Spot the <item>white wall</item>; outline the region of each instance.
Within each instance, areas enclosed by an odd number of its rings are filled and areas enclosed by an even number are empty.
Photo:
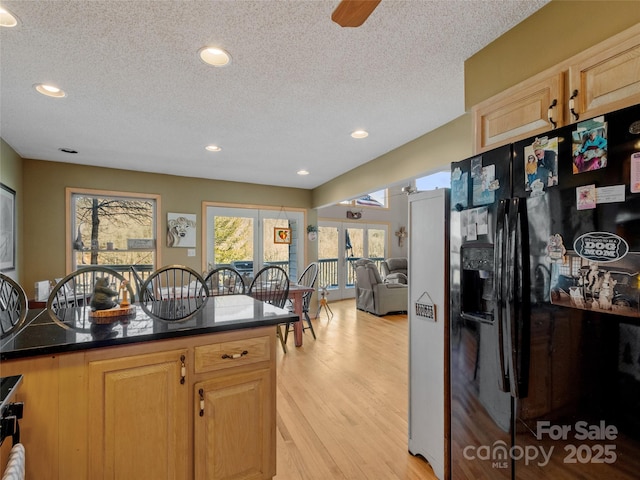
[[[399,246],[398,238],[395,234],[402,225],[408,231],[408,204],[407,195],[402,192],[402,187],[408,185],[409,181],[398,185],[388,187],[388,191],[389,208],[363,207],[357,207],[341,205],[335,205],[318,209],[317,214],[318,218],[322,220],[347,221],[357,223],[387,223],[389,226],[389,241],[388,257],[407,257],[407,238],[404,239],[403,246]],[[346,214],[348,210],[362,211],[362,218],[358,220],[347,219]]]

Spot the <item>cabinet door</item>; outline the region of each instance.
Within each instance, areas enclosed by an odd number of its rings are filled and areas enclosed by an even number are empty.
[[[622,37],[618,36],[608,40],[580,54],[569,68],[569,80],[570,94],[575,98],[569,103],[579,118],[572,114],[569,122],[579,121],[622,108],[640,103],[640,32],[629,37],[625,32]]]
[[[194,384],[195,409],[194,416],[194,467],[196,480],[250,479],[255,480],[272,478],[275,474],[275,387],[270,369],[263,369],[245,373],[227,375]]]
[[[10,401],[15,402],[24,402],[23,418],[19,422],[21,433],[21,442],[25,446],[27,459],[26,479],[31,480],[58,480],[58,462],[59,448],[58,441],[60,430],[67,426],[60,423],[60,410],[64,411],[66,406],[60,407],[58,392],[62,375],[58,375],[58,366],[59,358],[55,356],[40,357],[0,361],[0,370],[1,376],[23,375],[23,380]],[[0,450],[0,476],[7,463],[12,441],[10,437],[4,441]],[[71,425],[67,432],[70,436],[77,435],[76,425]]]
[[[475,130],[475,152],[478,153],[550,130],[563,124],[563,75],[559,72],[540,77],[511,88],[479,104],[473,108],[473,115]]]
[[[188,427],[188,385],[181,382],[184,372],[183,368],[186,350],[176,350],[106,360],[92,361],[88,364],[89,390],[89,479],[186,479]]]

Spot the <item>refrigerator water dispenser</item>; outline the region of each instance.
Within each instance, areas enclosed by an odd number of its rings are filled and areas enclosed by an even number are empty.
[[[493,244],[474,244],[467,246],[463,245],[461,251],[462,264],[461,299],[461,315],[464,319],[493,323],[494,301],[495,297],[494,286],[494,255]]]

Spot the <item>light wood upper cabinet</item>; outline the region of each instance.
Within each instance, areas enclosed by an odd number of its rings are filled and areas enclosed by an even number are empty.
[[[554,73],[540,78],[537,77],[523,84],[518,85],[474,107],[473,112],[475,131],[475,152],[481,152],[552,129],[563,122],[563,73]]]
[[[587,51],[574,58],[574,62],[569,66],[569,85],[570,95],[574,97],[572,103],[573,111],[569,122],[576,122],[574,112],[579,116],[578,121],[596,116],[628,106],[640,103],[640,33],[625,39],[617,37],[610,39],[594,48]]]
[[[640,24],[586,50],[562,63],[551,68],[480,103],[472,108],[474,124],[474,152],[479,153],[563,126],[626,107],[640,103]]]

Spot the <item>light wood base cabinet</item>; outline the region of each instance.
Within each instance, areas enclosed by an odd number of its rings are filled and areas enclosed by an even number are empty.
[[[88,362],[89,391],[89,478],[114,480],[127,478],[171,479],[184,478],[187,470],[187,460],[186,440],[188,433],[188,391],[181,379],[181,367],[187,354],[187,349]]]
[[[275,477],[276,455],[276,408],[275,327],[271,326],[98,349],[52,356],[3,361],[1,367],[2,376],[22,374],[24,379],[13,400],[24,402],[24,418],[20,421],[22,442],[27,450],[27,480],[97,480],[101,479],[172,480],[211,479],[261,480]],[[11,441],[3,444],[0,460],[5,460]]]
[[[275,452],[270,448],[274,425],[269,414],[272,402],[269,393],[271,371],[265,369],[243,374],[228,375],[215,379],[197,383],[194,388],[196,399],[196,406],[194,440],[195,480],[259,479],[270,478],[269,473],[275,469]]]

